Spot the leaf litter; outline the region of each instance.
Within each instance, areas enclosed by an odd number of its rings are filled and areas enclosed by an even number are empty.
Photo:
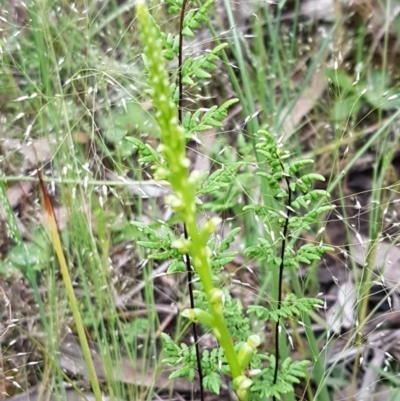
[[[382,313],[376,313],[367,325],[368,330],[365,349],[369,348],[370,356],[370,367],[365,369],[360,377],[356,387],[342,390],[341,394],[359,400],[373,398],[376,391],[388,391],[377,383],[379,378],[376,372],[390,359],[387,353],[398,358],[398,329],[380,329],[381,325],[386,323],[395,324],[399,310],[399,304],[394,293],[388,310]],[[336,352],[341,339],[341,333],[351,331],[357,323],[357,318],[354,313],[354,307],[358,301],[356,295],[355,278],[352,273],[337,274],[338,280],[334,280],[332,276],[335,266],[330,266],[330,284],[337,292],[326,293],[327,302],[334,300],[323,317],[330,333],[337,336],[337,341],[331,341]],[[128,241],[121,248],[119,243],[112,248],[114,261],[116,284],[114,290],[116,304],[124,309],[133,300],[143,304],[142,293],[145,283],[140,275],[130,281],[125,278],[133,263],[140,271],[143,267],[127,249],[132,243]],[[297,130],[309,128],[315,120],[314,112],[319,102],[324,100],[329,83],[318,72],[295,104],[292,114],[284,122],[285,129],[289,134]],[[23,156],[23,160],[18,169],[21,175],[30,173],[41,164],[49,162],[54,155],[48,139],[34,139],[26,141],[12,138],[2,142],[1,147],[6,156],[16,152]],[[398,248],[389,243],[380,242],[374,263],[374,277],[378,285],[392,292],[400,281]],[[15,282],[4,285],[5,293],[20,294],[19,300],[11,298],[11,308],[17,323],[22,318],[26,321],[30,330],[34,331],[37,313],[32,303],[30,290],[20,275],[14,275]],[[163,208],[163,199],[169,189],[145,181],[139,186],[128,177],[109,170],[105,175],[107,181],[124,180],[131,195],[143,200],[146,209],[155,206],[149,202],[157,198],[156,207]],[[61,342],[61,366],[73,376],[78,375],[86,376],[86,368],[83,362],[81,353],[74,337],[68,334]],[[387,23],[377,2],[362,0],[353,2],[352,9],[361,14],[367,12],[368,28],[375,32],[373,46],[380,49],[382,38],[382,29]],[[336,9],[333,1],[325,1],[323,7],[317,2],[309,0],[302,3],[301,10],[302,18],[318,20],[333,20]],[[32,193],[36,191],[36,184],[30,181],[22,181],[7,188],[7,195],[13,209],[18,209],[22,203],[33,203]],[[359,234],[359,238],[353,238],[350,245],[349,253],[360,266],[365,266],[366,254],[369,242],[367,235]],[[210,133],[209,142],[205,141],[206,147],[200,147],[190,156],[196,165],[206,170],[212,167],[208,155],[209,150],[214,144],[215,137]],[[118,379],[137,385],[137,375],[129,361],[125,357],[118,367],[123,370]],[[167,288],[171,281],[164,280],[167,265],[160,262],[151,278],[160,289],[168,293]],[[241,29],[246,30],[249,18],[254,11],[243,2],[238,2]],[[12,397],[12,401],[40,400],[44,390],[40,388]],[[65,220],[59,220],[61,232],[68,226],[67,210],[60,206],[60,213]],[[187,384],[175,381],[174,387],[177,392],[191,392]],[[238,258],[230,268],[234,271],[240,268],[245,260],[239,251]],[[68,388],[66,392],[68,401],[73,401],[82,398],[74,391]],[[257,285],[254,275],[250,274],[240,281],[247,284],[252,281],[255,290]],[[100,378],[104,378],[104,370],[97,355],[97,373]],[[356,170],[349,173],[349,179],[358,184],[360,179]],[[29,338],[18,339],[20,349],[26,351]],[[349,346],[350,352],[344,357],[347,362],[355,357],[355,347]],[[168,297],[159,297],[159,310],[167,304]],[[157,387],[169,386],[164,376],[161,380],[155,382]],[[339,363],[336,354],[332,352],[329,364]],[[144,383],[138,383],[147,386],[156,372],[151,372]],[[29,359],[25,358],[18,363],[28,368]],[[98,151],[98,147],[90,140],[85,142]],[[376,303],[388,297],[381,292]],[[29,233],[31,228],[20,226],[22,232]],[[13,340],[8,335],[3,341],[11,344]],[[92,394],[85,392],[85,398],[92,399]],[[94,356],[99,346],[95,345],[92,349]],[[372,173],[368,170],[364,177],[370,177]],[[235,250],[240,250],[240,244],[235,244]],[[23,308],[29,313],[20,315]],[[355,194],[354,188],[349,190],[349,194]],[[23,116],[19,119],[15,118],[14,122],[19,123]],[[342,7],[347,7],[347,2],[342,2]],[[31,241],[28,235],[24,235],[27,241]],[[24,131],[31,135],[27,126]],[[57,399],[51,394],[49,400]],[[42,333],[36,333],[39,339]],[[363,233],[368,233],[364,226]],[[363,128],[368,130],[368,125]],[[395,9],[393,15],[397,15]]]

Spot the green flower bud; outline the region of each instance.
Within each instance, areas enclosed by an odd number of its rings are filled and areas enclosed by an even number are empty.
[[[191,184],[195,187],[197,187],[201,179],[202,175],[198,170],[194,170],[190,175],[188,181]]]
[[[154,178],[157,180],[167,180],[170,174],[170,171],[163,167],[158,167],[155,172],[154,174]]]
[[[252,369],[248,371],[247,374],[249,377],[253,377],[260,374],[263,371],[260,369]]]
[[[167,204],[176,212],[180,212],[184,211],[185,207],[185,206],[182,200],[178,198],[178,196],[171,194],[172,195],[168,195],[165,199],[166,204]]]
[[[202,236],[208,237],[215,232],[216,227],[222,222],[221,218],[217,217],[212,217],[214,218],[209,219],[203,226],[200,231]]]
[[[182,316],[192,321],[193,322],[199,322],[211,328],[214,326],[214,320],[211,314],[203,310],[198,308],[193,308],[195,309],[187,309],[182,312]]]
[[[216,313],[223,318],[223,305],[225,300],[225,296],[222,290],[214,288],[211,292],[210,297],[210,303],[213,307]]]
[[[171,245],[175,248],[181,253],[188,253],[190,245],[190,242],[186,240],[178,239],[180,240],[174,240]]]
[[[258,348],[261,343],[261,339],[259,335],[250,335],[247,340],[247,344],[250,345],[255,351]]]
[[[240,401],[247,401],[248,399],[248,390],[246,389],[241,389],[241,388],[237,390],[236,393]]]
[[[214,305],[222,305],[224,302],[225,301],[225,297],[224,292],[220,289],[215,288],[211,291],[210,302]]]
[[[138,20],[142,43],[144,44],[144,52],[148,74],[148,80],[152,90],[152,100],[157,111],[156,116],[158,124],[160,127],[161,138],[163,142],[163,152],[171,169],[174,170],[177,165],[177,159],[182,161],[178,165],[187,165],[185,158],[185,145],[186,143],[184,130],[179,123],[177,107],[171,99],[169,78],[163,55],[162,46],[155,24],[149,13],[144,1],[138,0],[136,4],[137,20]]]
[[[181,316],[188,319],[189,320],[193,322],[196,322],[196,315],[193,309],[186,309],[182,311]]]
[[[188,169],[189,168],[191,163],[190,161],[191,160],[186,157],[185,157],[180,160],[180,162],[181,166],[185,168],[186,169]]]
[[[159,153],[163,153],[165,150],[165,146],[161,143],[157,146],[156,151]]]
[[[249,364],[251,360],[253,354],[256,352],[257,348],[261,343],[261,338],[257,335],[250,335],[248,338],[246,343],[242,344],[242,345],[239,350],[238,355],[238,359],[240,366],[242,370],[246,368]]]
[[[249,364],[251,360],[251,358],[254,352],[254,349],[247,343],[243,343],[240,348],[238,352],[238,360],[241,370],[244,370]]]
[[[248,400],[248,390],[251,386],[253,384],[252,380],[245,376],[246,375],[242,375],[233,380],[233,385],[235,390],[238,396],[239,400],[244,401]]]

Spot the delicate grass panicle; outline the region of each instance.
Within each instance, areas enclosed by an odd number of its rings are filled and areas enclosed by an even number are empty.
[[[245,209],[264,220],[264,227],[274,226],[273,231],[264,233],[272,237],[273,232],[282,233],[272,241],[260,238],[245,250],[245,254],[267,264],[270,269],[279,272],[279,296],[271,302],[270,308],[259,305],[252,306],[245,312],[240,302],[232,299],[228,285],[221,285],[221,267],[234,259],[234,253],[227,251],[239,230],[234,229],[219,246],[215,246],[214,232],[219,219],[211,219],[202,226],[197,228],[197,209],[196,196],[210,186],[217,190],[225,190],[233,181],[232,175],[224,175],[220,170],[210,175],[203,175],[196,171],[189,174],[190,162],[185,153],[186,141],[190,134],[212,127],[221,127],[227,108],[236,101],[230,100],[219,107],[215,106],[204,112],[188,113],[180,124],[177,104],[174,100],[175,84],[170,82],[165,61],[178,56],[179,49],[172,45],[179,41],[170,34],[165,34],[151,16],[143,1],[139,1],[136,5],[138,23],[144,48],[143,57],[147,69],[151,98],[156,109],[162,144],[157,151],[142,143],[136,138],[126,138],[135,145],[142,157],[142,164],[153,163],[156,178],[168,179],[175,193],[166,200],[173,210],[186,225],[188,238],[172,239],[168,249],[175,248],[181,253],[189,253],[195,272],[200,280],[196,292],[196,307],[183,311],[183,316],[212,330],[221,347],[211,351],[204,351],[201,357],[201,364],[204,375],[202,385],[218,394],[222,383],[221,374],[230,374],[233,386],[240,400],[262,400],[272,396],[277,399],[283,394],[293,394],[295,384],[306,376],[305,369],[308,361],[293,361],[286,353],[280,354],[287,341],[281,329],[284,319],[300,319],[322,301],[317,299],[304,298],[291,293],[281,300],[283,273],[284,269],[298,268],[300,263],[313,264],[330,248],[321,245],[306,244],[296,250],[295,245],[300,233],[318,223],[320,216],[332,207],[324,203],[329,195],[324,191],[313,190],[314,181],[324,179],[319,175],[310,173],[302,175],[298,172],[311,164],[312,160],[292,161],[291,156],[269,131],[259,131],[257,150],[260,170],[259,175],[267,186],[269,193],[276,201],[276,209],[261,205],[249,205]],[[168,335],[163,334],[164,348],[167,357],[164,362],[177,367],[171,378],[186,377],[190,380],[195,379],[196,355],[186,344],[177,345]],[[206,56],[190,61],[189,66],[183,61],[182,82],[192,86],[211,76],[203,69],[213,69],[218,53],[223,52],[224,46],[220,45]],[[250,323],[250,317],[257,321],[271,321],[275,323],[276,339],[275,355],[259,351],[262,333],[253,332]],[[205,9],[201,8],[189,10],[183,17],[182,35],[192,37],[204,19]],[[143,241],[142,245],[148,248],[154,259],[179,258],[172,251],[157,253],[158,245]],[[183,5],[175,0],[168,0],[169,12],[178,13]],[[147,229],[148,238],[154,242],[157,235]]]

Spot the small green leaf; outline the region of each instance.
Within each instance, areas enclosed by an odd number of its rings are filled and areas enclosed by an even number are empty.
[[[353,82],[354,80],[349,77],[349,75],[344,72],[340,70],[334,69],[326,69],[325,71],[325,75],[331,80],[332,84],[333,84],[340,87],[341,89],[345,91],[345,95],[348,92],[352,92],[354,91]]]
[[[334,120],[339,121],[347,120],[349,117],[357,115],[357,114],[361,107],[362,103],[360,99],[358,94],[354,94],[348,96],[343,99],[337,100],[335,103],[333,116]]]
[[[171,274],[186,273],[186,267],[183,261],[174,259],[176,260],[173,260],[167,270],[167,274]]]
[[[182,35],[187,37],[194,38],[195,38],[195,35],[193,31],[187,26],[185,27],[184,27],[182,31]]]
[[[192,86],[196,84],[195,83],[188,75],[186,75],[182,77],[182,83],[186,85]]]
[[[204,70],[200,68],[199,68],[195,70],[194,73],[197,78],[204,79],[210,79],[212,77],[211,74],[210,74]]]
[[[212,373],[208,375],[203,378],[203,386],[207,389],[216,394],[220,394],[220,390],[222,383],[220,375],[216,372],[212,372]]]

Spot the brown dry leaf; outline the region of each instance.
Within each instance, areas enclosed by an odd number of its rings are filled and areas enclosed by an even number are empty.
[[[335,19],[335,0],[307,0],[301,2],[300,13],[302,16],[306,16],[312,19],[323,20],[331,21]],[[342,0],[342,3],[346,2]]]
[[[399,401],[400,399],[399,393],[398,389],[394,387],[390,387],[389,385],[378,385],[372,399],[369,401]]]
[[[359,383],[352,383],[337,393],[335,399],[361,401],[379,401],[398,400],[399,391],[395,388],[382,384],[381,379],[380,372],[384,365],[384,361],[390,359],[389,355],[393,355],[395,350],[399,348],[400,334],[400,330],[382,330],[373,332],[368,335],[364,344],[360,346],[349,346],[349,341],[345,344],[339,344],[339,347],[335,347],[336,350],[332,359],[329,364],[340,361],[344,361],[348,363],[354,363],[354,357],[357,355],[362,355],[361,363],[364,368],[361,370],[364,374]]]
[[[116,307],[124,307],[127,303],[127,302],[131,300],[144,288],[146,284],[146,280],[141,280],[136,286],[127,292],[118,296],[116,294],[116,298],[114,301]],[[148,280],[152,280],[159,276],[165,275],[170,263],[168,260],[163,262],[153,271],[151,276]]]
[[[354,11],[358,14],[363,17],[367,25],[368,30],[378,35],[379,31],[386,26],[395,33],[394,27],[390,26],[398,14],[399,4],[395,1],[362,0],[302,0],[300,7],[300,15],[311,19],[329,21],[333,21],[340,16],[350,15],[350,11]],[[294,18],[293,13],[285,15],[285,19]],[[388,6],[391,9],[387,10]],[[387,15],[389,19],[387,22]]]
[[[368,334],[366,342],[363,346],[350,348],[346,351],[352,352],[353,358],[360,351],[363,357],[362,364],[364,367],[364,373],[360,385],[356,386],[354,384],[350,385],[341,391],[337,399],[350,399],[356,401],[381,401],[392,400],[391,396],[394,394],[392,387],[379,385],[380,377],[380,371],[384,365],[384,361],[389,359],[388,354],[392,354],[394,349],[399,348],[400,334],[400,330],[382,330]],[[393,398],[393,400],[398,400],[398,398]],[[342,354],[341,350],[338,354]]]
[[[20,204],[22,199],[26,199],[31,191],[32,189],[33,183],[28,181],[23,181],[13,185],[7,189],[7,197],[9,201],[11,208],[15,208],[16,207]]]
[[[378,314],[371,322],[367,323],[366,331],[373,330],[379,325],[383,323],[388,324],[397,324],[400,316],[400,301],[398,293],[396,291],[400,284],[400,249],[392,244],[384,242],[382,238],[377,244],[375,252],[375,259],[371,262],[373,266],[373,279],[377,285],[382,286],[387,289],[391,294],[381,296],[386,297],[391,310],[387,313]],[[367,262],[367,258],[371,242],[365,235],[358,235],[353,237],[351,247],[351,255],[360,266],[365,266]]]
[[[43,390],[38,387],[29,391],[6,399],[12,401],[60,401],[61,399],[65,401],[95,401],[95,397],[92,393],[84,392],[82,397],[79,393],[72,389],[66,389],[65,393],[66,397],[61,397],[55,394],[50,395],[50,397],[44,399],[43,394]],[[102,401],[109,401],[111,398],[102,396]]]
[[[368,358],[368,362],[361,385],[355,396],[355,401],[371,401],[376,399],[375,396],[377,386],[380,374],[380,369],[384,366],[384,361],[388,359],[387,353],[400,339],[400,330],[396,330],[385,337],[380,337],[379,346],[372,346],[367,350],[373,355],[372,359]],[[364,355],[364,359],[367,360],[366,355]]]
[[[150,368],[145,372],[142,371],[143,362],[139,360],[135,361],[135,366],[132,365],[132,361],[123,356],[121,361],[113,363],[113,368],[112,375],[114,375],[114,380],[139,386],[149,387],[153,386],[159,389],[168,388],[172,386],[176,391],[190,392],[194,385],[184,379],[177,379],[172,382],[168,379],[169,373],[163,372],[158,376]],[[65,339],[61,342],[60,351],[60,364],[61,368],[75,375],[79,375],[88,378],[87,369],[79,343],[79,341],[74,335],[67,335]],[[90,349],[95,366],[97,377],[101,380],[106,379],[106,375],[99,353],[94,349]]]
[[[210,171],[211,165],[210,153],[215,141],[216,137],[216,131],[217,130],[213,129],[205,132],[199,133],[199,138],[203,152],[197,153],[193,169],[199,171],[203,173],[207,171]]]
[[[86,144],[90,141],[90,137],[89,134],[83,131],[80,131],[73,133],[73,138],[74,142],[81,144]]]
[[[128,191],[135,196],[143,199],[152,198],[159,198],[167,195],[171,193],[168,182],[158,182],[154,180],[145,181],[134,181],[126,177],[119,176],[113,173],[108,171],[105,175],[106,179],[112,181],[119,181],[125,184]]]
[[[400,248],[385,242],[384,243],[382,238],[377,245],[376,248],[375,260],[373,262],[373,269],[375,273],[375,279],[379,282],[392,289],[400,285]],[[367,256],[371,242],[365,235],[358,235],[353,238],[353,244],[351,245],[352,255],[357,263],[363,267],[367,262]]]
[[[315,73],[308,87],[304,91],[297,101],[291,112],[288,112],[288,108],[285,108],[282,112],[282,116],[284,116],[284,120],[282,122],[282,132],[286,141],[296,130],[298,125],[305,116],[314,108],[315,104],[323,94],[327,86],[328,82],[327,78],[326,78],[322,69],[321,69]]]
[[[51,159],[52,153],[51,147],[48,139],[43,139],[31,140],[27,142],[22,142],[16,139],[5,139],[1,144],[3,151],[7,152],[11,152],[16,151],[20,153],[24,156],[24,160],[22,165],[22,169],[25,170],[32,168],[34,168],[39,164],[45,163]]]
[[[339,1],[335,0],[301,0],[300,6],[299,15],[303,17],[308,18],[312,20],[333,21],[342,13],[341,8],[350,6],[350,0],[343,0]],[[289,12],[282,16],[281,20],[291,20],[295,18],[294,12]]]
[[[349,329],[355,324],[356,312],[355,306],[357,301],[357,290],[354,284],[352,274],[349,273],[347,280],[339,285],[337,295],[336,302],[328,309],[326,319],[328,328],[331,333],[337,334],[341,332],[342,328]]]
[[[7,190],[7,197],[11,207],[13,209],[19,206],[22,201],[27,198],[32,189],[33,184],[29,181],[23,181],[9,187]],[[0,220],[5,220],[6,218],[4,208],[0,203]]]
[[[32,188],[32,182],[24,181],[13,185],[7,189],[7,197],[9,201],[11,208],[13,209],[19,206],[28,196]],[[31,234],[22,222],[17,215],[15,217],[18,228],[21,234],[25,239],[32,240]],[[0,222],[8,220],[5,214],[4,206],[0,204]]]
[[[248,20],[257,9],[257,6],[263,2],[259,0],[253,0],[251,1],[230,1],[230,6],[234,16],[235,26],[238,31],[245,31],[246,28],[248,28]],[[220,22],[225,29],[231,28],[228,20],[225,1],[223,0],[217,0],[215,3],[215,16]],[[208,32],[207,30],[204,31]]]
[[[382,28],[389,29],[392,33],[396,33],[395,29],[391,25],[397,16],[399,12],[400,4],[396,1],[386,1],[384,2],[376,0],[354,0],[352,6],[355,11],[357,11],[359,15],[363,16],[367,23],[368,20],[367,29],[379,36],[379,33]]]
[[[370,53],[373,54],[378,47],[382,39],[386,33],[390,33],[397,37],[397,33],[396,28],[393,23],[397,20],[400,13],[400,4],[396,4],[396,1],[390,2],[392,1],[385,2],[385,6],[378,5],[376,1],[368,1],[364,0],[362,1],[358,1],[358,3],[369,3],[370,11],[368,15],[368,28],[373,35],[374,40],[370,48]],[[393,51],[397,51],[399,42],[397,39],[397,45],[392,47]],[[390,9],[386,8],[390,7]]]

